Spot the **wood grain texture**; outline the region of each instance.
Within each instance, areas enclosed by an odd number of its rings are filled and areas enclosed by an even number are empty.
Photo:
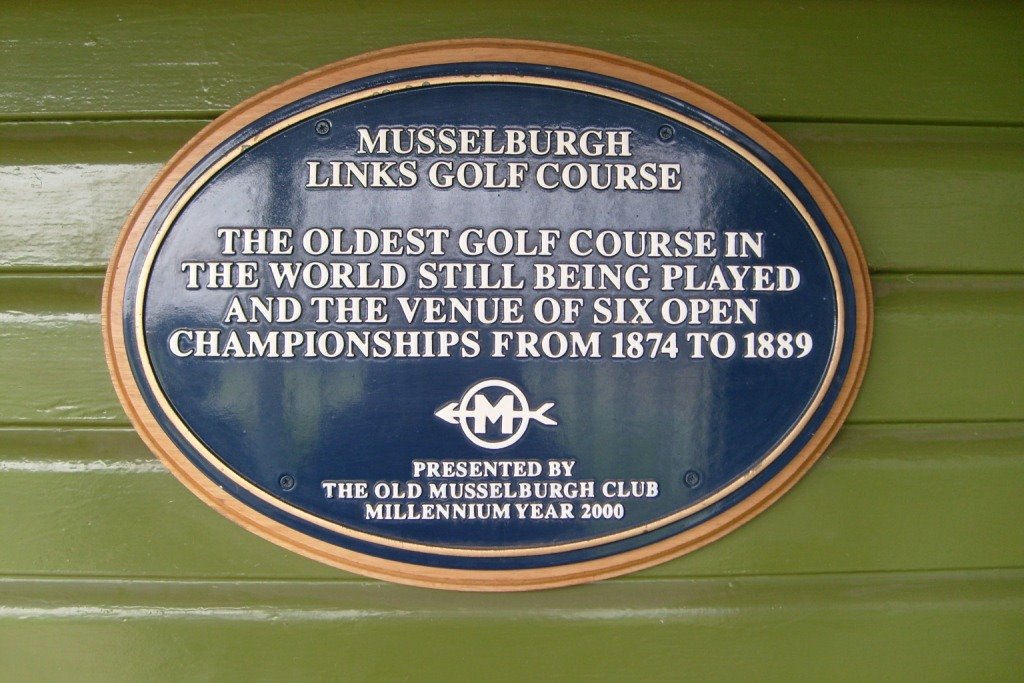
[[[1017,493],[1024,471],[1024,423],[979,424],[846,426],[828,452],[801,483],[757,519],[704,549],[639,574],[650,578],[1011,567],[1024,565],[1024,526],[1006,522],[1024,516],[1024,500]],[[244,531],[202,504],[158,463],[132,431],[125,429],[0,429],[0,496],[9,510],[0,521],[0,576],[42,575],[174,578],[353,579],[350,575],[302,558]],[[61,504],[40,505],[42,499]]]
[[[629,3],[556,2],[478,3],[456,0],[427,8],[410,0],[385,3],[337,3],[314,0],[297,8],[268,0],[237,1],[189,6],[185,11],[171,5],[132,5],[121,3],[22,3],[5,8],[0,28],[0,110],[6,118],[120,117],[161,114],[189,115],[217,113],[268,86],[315,67],[367,51],[404,43],[454,38],[487,37],[524,38],[585,45],[654,64],[709,87],[760,116],[772,118],[1004,122],[1024,122],[1024,24],[1019,3],[942,3],[756,2],[659,2],[652,0]]]
[[[855,422],[1024,420],[1024,401],[1020,401],[1020,386],[1024,385],[1024,354],[1020,353],[1024,331],[1024,278],[1017,276],[960,276],[880,275],[873,278],[876,310],[874,348],[863,388],[849,420]],[[127,425],[127,421],[115,396],[103,359],[98,310],[101,277],[93,275],[57,276],[8,276],[0,278],[0,357],[20,359],[6,368],[0,398],[0,424],[99,425]]]
[[[1024,623],[1021,570],[947,573],[710,579],[679,581],[612,581],[580,588],[523,595],[458,595],[371,584],[127,581],[8,581],[0,585],[0,664],[14,678],[74,678],[91,680],[142,679],[190,680],[221,677],[261,680],[307,680],[328,677],[350,680],[623,680],[625,671],[631,680],[679,680],[681,673],[699,680],[838,681],[885,680],[898,671],[911,680],[1012,680],[1024,664],[1019,638]]]

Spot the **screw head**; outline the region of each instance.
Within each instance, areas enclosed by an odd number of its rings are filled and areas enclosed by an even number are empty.
[[[296,484],[295,480],[293,476],[288,474],[283,474],[279,479],[279,484],[282,489],[286,491],[290,491],[294,488]]]
[[[698,486],[701,480],[700,474],[694,470],[690,470],[684,473],[683,480],[685,485],[691,488]]]
[[[658,135],[659,139],[666,142],[672,140],[674,137],[675,132],[672,126],[668,125],[664,125],[659,128]]]
[[[317,134],[322,136],[326,135],[330,132],[331,128],[331,123],[326,119],[315,122],[314,129]]]

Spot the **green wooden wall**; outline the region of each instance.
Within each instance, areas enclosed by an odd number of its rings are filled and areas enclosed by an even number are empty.
[[[0,19],[0,678],[37,679],[489,679],[1020,680],[1024,673],[1024,16],[1021,3],[683,2],[268,2],[231,3],[2,3]],[[99,327],[99,294],[110,249],[130,206],[164,161],[203,124],[245,97],[305,70],[368,50],[412,41],[474,36],[521,37],[579,44],[641,59],[708,86],[769,122],[809,158],[840,197],[860,235],[873,273],[877,330],[867,380],[847,425],[825,457],[794,490],[756,520],[706,549],[636,575],[577,588],[513,595],[450,594],[371,582],[300,558],[246,532],[204,506],[167,473],[130,429],[107,378]]]

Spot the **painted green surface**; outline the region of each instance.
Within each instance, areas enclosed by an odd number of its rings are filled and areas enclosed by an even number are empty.
[[[706,549],[642,572],[646,577],[739,576],[1024,566],[1024,526],[1004,522],[1024,518],[1024,498],[1017,493],[1024,476],[1024,423],[848,426],[825,458],[796,487],[766,513]],[[0,496],[9,510],[0,520],[0,576],[94,576],[136,578],[175,578],[351,579],[350,575],[302,559],[239,528],[204,505],[167,473],[130,431],[101,429],[66,431],[0,429]],[[38,505],[39,500],[60,500],[62,505]]]
[[[312,68],[363,52],[409,42],[467,37],[514,37],[578,44],[639,59],[674,72],[714,90],[760,116],[772,118],[1024,122],[1024,24],[1019,2],[766,2],[755,0],[736,2],[606,2],[526,0],[513,3],[456,1],[426,5],[410,0],[387,2],[330,2],[315,0],[295,6],[267,0],[188,4],[75,3],[21,3],[5,8],[0,26],[0,111],[11,117],[123,117],[136,114],[215,114],[264,88]]]
[[[977,572],[658,581],[621,581],[529,595],[455,595],[377,584],[267,583],[220,583],[8,581],[0,584],[0,636],[10,647],[0,651],[0,668],[15,678],[116,680],[180,680],[427,680],[450,681],[475,680],[755,680],[759,681],[1002,680],[1024,665],[1024,651],[1019,647],[1024,621],[1021,570]]]
[[[807,157],[842,200],[867,254],[873,272],[1024,272],[1024,243],[1021,239],[1021,218],[1024,214],[1024,128],[779,123],[773,126]],[[5,210],[0,213],[0,268],[102,270],[121,225],[142,191],[174,151],[201,128],[202,122],[144,122],[0,124],[0,196],[5,197]]]
[[[876,316],[872,357],[862,391],[850,417],[851,422],[1024,420],[1024,403],[1021,399],[1024,372],[1024,275],[953,276],[882,275],[874,277]],[[110,382],[104,361],[98,311],[101,277],[97,275],[36,276],[0,276],[0,355],[21,360],[5,369],[6,383],[15,391],[0,392],[0,424],[128,424]],[[41,365],[48,367],[48,373],[38,373]]]
[[[606,679],[611,680],[1019,680],[1024,677],[1024,205],[1024,3],[804,2],[468,3],[285,3],[250,1],[200,4],[6,3],[0,6],[0,543],[0,673],[10,680]],[[754,521],[705,549],[630,577],[583,587],[521,595],[454,595],[370,582],[303,559],[246,532],[207,508],[171,477],[128,428],[107,376],[99,330],[99,289],[111,246],[130,206],[172,152],[214,116],[270,84],[364,50],[420,40],[476,36],[502,36],[570,42],[634,57],[689,77],[771,121],[818,169],[852,217],[872,268],[877,310],[875,342],[865,386],[847,426],[819,464],[786,496]]]

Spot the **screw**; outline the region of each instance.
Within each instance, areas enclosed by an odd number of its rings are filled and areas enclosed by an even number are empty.
[[[701,478],[699,473],[693,470],[690,470],[684,473],[683,480],[685,485],[691,488],[694,488],[700,484]]]
[[[279,484],[282,489],[286,491],[290,491],[294,488],[296,483],[294,477],[287,474],[283,474],[279,479]]]
[[[330,132],[331,128],[331,123],[327,120],[320,120],[315,123],[314,129],[317,134],[322,136],[326,135]]]
[[[663,141],[669,141],[673,139],[675,132],[672,126],[668,125],[664,125],[660,127],[658,133],[658,137]]]

